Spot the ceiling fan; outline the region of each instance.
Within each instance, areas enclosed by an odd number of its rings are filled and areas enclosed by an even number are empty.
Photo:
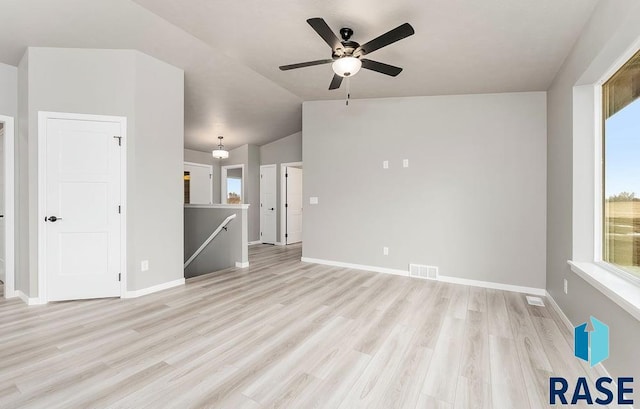
[[[414,34],[414,29],[409,23],[405,23],[389,31],[362,45],[350,39],[353,34],[353,30],[346,27],[340,29],[341,42],[327,24],[323,18],[311,18],[306,21],[332,49],[332,58],[287,65],[278,67],[283,71],[300,68],[331,63],[334,72],[334,76],[328,90],[338,89],[342,82],[343,78],[353,76],[362,68],[371,70],[394,77],[401,72],[402,68],[364,58],[363,57],[377,50]]]

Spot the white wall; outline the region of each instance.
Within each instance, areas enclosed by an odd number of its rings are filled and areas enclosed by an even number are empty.
[[[304,214],[303,257],[351,263],[406,271],[410,262],[438,266],[442,275],[499,283],[539,288],[545,288],[546,160],[546,93],[512,93],[504,94],[353,100],[347,108],[342,101],[304,102],[303,110]],[[319,198],[319,205],[308,205],[311,195]],[[402,168],[402,159],[409,159],[409,168]],[[383,160],[389,160],[389,170],[383,170]],[[383,256],[383,246],[389,247],[389,256]]]
[[[44,48],[29,48],[19,67],[20,104],[19,133],[19,151],[20,205],[15,209],[30,209],[19,215],[20,236],[16,288],[33,297],[37,297],[37,229],[38,223],[37,200],[37,117],[39,111],[47,111],[122,116],[128,118],[127,163],[127,226],[128,290],[134,290],[182,278],[183,248],[182,244],[183,166],[183,71],[135,51]],[[149,259],[150,270],[143,274],[139,268],[141,259]]]
[[[141,289],[183,278],[184,249],[183,244],[184,231],[183,224],[184,184],[183,180],[184,118],[184,71],[144,54],[135,52],[135,126],[128,153],[128,172],[133,172],[128,179],[133,182],[128,186],[128,205],[129,213],[128,242],[129,290]],[[145,272],[140,271],[141,260],[149,260],[149,270]]]
[[[10,116],[15,118],[17,115],[17,93],[18,87],[17,83],[18,79],[18,72],[17,67],[12,66],[0,63],[0,115]]]
[[[587,321],[590,315],[595,315],[610,326],[611,357],[603,364],[615,376],[634,376],[640,379],[640,350],[637,346],[637,341],[640,337],[640,326],[637,320],[604,295],[571,271],[566,260],[575,259],[583,261],[593,260],[594,180],[594,135],[581,131],[593,126],[594,120],[593,115],[585,119],[586,124],[573,116],[580,106],[574,104],[574,96],[593,91],[585,88],[585,84],[593,84],[635,43],[640,39],[640,3],[633,0],[604,0],[599,2],[591,18],[569,56],[565,61],[548,92],[548,208],[547,231],[547,289],[574,325]],[[567,279],[569,291],[566,296],[563,291],[563,279]],[[584,250],[584,243],[592,249]]]
[[[15,139],[16,163],[16,173],[15,232],[15,289],[27,294],[37,294],[37,282],[31,278],[29,246],[30,220],[29,157],[29,114],[28,110],[29,92],[29,53],[26,52],[20,62],[18,68],[18,118]]]

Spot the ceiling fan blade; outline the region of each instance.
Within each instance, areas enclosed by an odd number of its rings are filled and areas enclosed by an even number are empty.
[[[362,68],[371,70],[394,77],[401,73],[403,69],[402,68],[387,64],[367,59],[362,59]]]
[[[331,63],[335,60],[332,59],[326,59],[322,60],[318,60],[306,62],[280,66],[279,69],[283,71],[300,68]]]
[[[330,90],[332,90],[340,88],[343,79],[344,78],[336,74],[334,74],[334,76],[330,84],[329,89]]]
[[[339,39],[327,24],[324,19],[320,18],[311,18],[306,21],[314,29],[333,50],[343,47]]]
[[[415,33],[413,28],[409,23],[405,23],[370,41],[359,47],[356,53],[359,51],[362,55],[365,55],[412,35]]]

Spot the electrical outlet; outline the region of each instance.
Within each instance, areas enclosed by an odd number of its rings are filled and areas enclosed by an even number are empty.
[[[568,283],[567,279],[564,279],[564,293],[567,294],[568,294]]]
[[[389,248],[387,247],[383,247],[383,255],[387,256],[389,253]]]
[[[383,161],[383,169],[387,169],[389,168],[389,164],[388,160],[384,160],[386,161]]]
[[[148,260],[144,260],[142,261],[141,262],[141,271],[148,271],[149,269],[149,262]]]

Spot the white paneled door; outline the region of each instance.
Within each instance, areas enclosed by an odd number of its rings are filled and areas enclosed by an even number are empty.
[[[298,168],[288,167],[286,171],[286,236],[286,244],[292,244],[302,241],[302,227],[303,195],[302,189],[303,175],[303,170]]]
[[[266,165],[260,167],[260,185],[261,209],[260,221],[261,231],[261,243],[275,244],[276,242],[276,194],[276,165]]]
[[[188,203],[191,204],[210,204],[213,202],[212,187],[212,175],[213,173],[212,166],[185,162],[184,167],[185,178],[188,180],[189,186],[188,194],[189,192]],[[184,199],[187,199],[186,194]]]
[[[121,126],[120,122],[60,119],[48,118],[46,122],[46,190],[44,207],[45,213],[45,243],[46,291],[48,301],[110,297],[121,296],[119,277],[121,265],[120,205],[121,193]]]

